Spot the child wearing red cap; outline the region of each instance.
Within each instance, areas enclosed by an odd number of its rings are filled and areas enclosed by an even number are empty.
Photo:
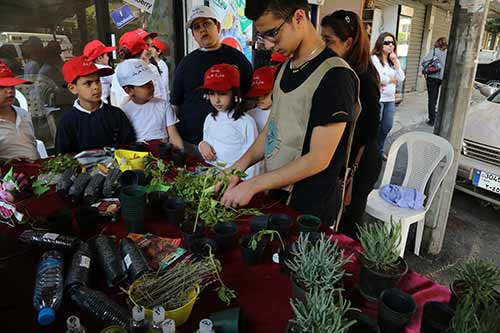
[[[16,78],[13,73],[7,65],[0,61],[0,160],[5,161],[21,159],[34,160],[39,158],[36,146],[36,142],[33,125],[29,113],[25,110],[19,107],[13,105],[15,98],[15,86],[32,82]]]
[[[246,95],[247,98],[257,98],[257,107],[247,112],[253,117],[257,124],[258,129],[260,133],[266,125],[272,106],[272,93],[276,71],[276,67],[272,66],[267,66],[256,69],[253,75],[251,90]]]
[[[95,64],[97,68],[112,68],[109,65],[109,58],[108,53],[109,53],[117,49],[115,46],[108,47],[99,40],[93,40],[86,44],[83,50],[83,55]],[[113,75],[101,77],[102,93],[102,98],[103,102],[108,103],[108,100],[110,93],[111,84],[113,79]]]
[[[213,164],[218,163],[222,163],[230,166],[241,157],[254,142],[257,137],[258,133],[257,127],[253,118],[246,114],[240,91],[240,74],[238,70],[235,66],[227,64],[219,64],[211,67],[206,71],[202,88],[206,90],[210,104],[211,113],[205,119],[203,130],[203,140],[199,143],[198,148],[201,154],[206,161]],[[252,167],[246,170],[248,179],[256,175],[256,169]]]
[[[84,56],[72,58],[63,65],[63,74],[70,92],[78,97],[74,102],[72,110],[64,115],[59,123],[56,136],[56,152],[61,153],[79,152],[84,150],[99,149],[106,147],[114,147],[134,142],[136,137],[135,132],[130,122],[122,110],[101,102],[102,90],[100,77],[113,74],[113,70],[109,68],[98,68]]]
[[[152,61],[156,62],[160,73],[162,84],[165,88],[166,93],[167,97],[167,101],[169,101],[169,95],[170,91],[169,82],[169,69],[167,63],[161,57],[164,56],[167,49],[167,45],[158,38],[153,39],[151,51],[152,51]]]

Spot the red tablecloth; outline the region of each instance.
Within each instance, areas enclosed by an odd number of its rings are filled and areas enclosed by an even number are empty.
[[[222,277],[226,284],[237,292],[238,299],[230,306],[240,306],[246,318],[248,332],[259,333],[284,332],[288,320],[292,314],[289,300],[292,294],[291,284],[288,277],[280,273],[278,265],[272,262],[271,257],[280,244],[276,243],[268,246],[264,264],[251,267],[244,264],[238,247],[231,252],[218,254],[223,266]],[[30,251],[7,261],[0,261],[0,323],[8,322],[5,332],[63,332],[65,318],[72,314],[77,314],[89,331],[95,332],[102,327],[91,318],[83,314],[66,299],[62,307],[57,313],[57,322],[51,327],[42,329],[36,325],[36,313],[32,305],[32,294],[37,261],[40,254]],[[420,321],[423,304],[431,300],[448,302],[450,295],[450,290],[414,272],[410,271],[400,282],[400,288],[411,295],[418,304],[418,310],[406,331],[408,333],[416,333],[420,331]],[[358,254],[361,249],[359,244],[342,234],[333,233],[328,229],[324,231],[332,236],[347,253],[354,253],[353,260],[345,269],[353,275],[345,280],[347,294],[354,306],[359,307],[376,318],[376,305],[363,302],[357,291],[357,286],[360,269]],[[189,322],[179,328],[179,332],[194,332],[200,319],[205,318],[211,313],[226,308],[217,298],[214,292],[207,288],[196,303]],[[53,211],[64,208],[76,209],[67,202],[62,201],[53,191],[43,197],[24,202],[30,216],[44,216]],[[174,238],[181,236],[178,228],[168,224],[164,217],[149,215],[145,225],[147,231],[161,236]],[[20,247],[14,240],[25,228],[21,226],[14,228],[0,225],[1,240],[0,249],[3,257],[18,251]],[[251,206],[260,207],[264,213],[285,213],[295,217],[297,213],[285,205],[274,202],[263,196],[257,196]],[[102,275],[98,272],[94,287],[103,290],[119,302],[125,302],[125,295],[118,289],[109,289],[104,287]],[[126,237],[126,225],[120,220],[117,224],[102,225],[105,234]],[[240,234],[250,233],[247,219],[240,219]],[[29,173],[29,168],[23,166],[18,168]]]

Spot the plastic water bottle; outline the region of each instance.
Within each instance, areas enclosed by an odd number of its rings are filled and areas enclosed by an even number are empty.
[[[67,328],[66,333],[86,333],[86,332],[85,328],[81,325],[79,318],[75,316],[69,316],[66,322],[67,326]]]
[[[167,318],[167,319],[164,320],[162,324],[162,333],[176,333],[176,328],[175,321],[172,319]]]
[[[211,320],[207,319],[202,319],[199,324],[199,333],[213,333],[213,324]]]
[[[165,317],[165,311],[163,307],[161,306],[155,306],[153,309],[153,320],[150,332],[153,333],[162,333],[162,322],[164,321]]]
[[[55,312],[61,304],[63,296],[63,260],[61,254],[57,251],[48,251],[43,254],[38,267],[36,278],[33,300],[34,307],[38,312],[38,323],[41,325],[50,325],[55,319]]]
[[[133,307],[132,312],[132,319],[130,327],[130,333],[148,333],[149,331],[149,326],[148,322],[145,318],[145,310],[143,306],[142,306],[137,305]]]

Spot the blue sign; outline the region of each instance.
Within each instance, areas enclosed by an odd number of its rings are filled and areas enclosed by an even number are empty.
[[[130,8],[126,3],[125,5],[111,12],[111,17],[118,29],[120,29],[132,21],[136,18],[133,14]]]

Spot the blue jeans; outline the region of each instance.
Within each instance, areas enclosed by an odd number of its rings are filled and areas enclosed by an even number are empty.
[[[381,155],[384,153],[384,147],[385,141],[389,133],[392,128],[394,120],[395,108],[395,102],[380,102],[381,108],[381,120],[378,134],[377,141],[378,150]]]

